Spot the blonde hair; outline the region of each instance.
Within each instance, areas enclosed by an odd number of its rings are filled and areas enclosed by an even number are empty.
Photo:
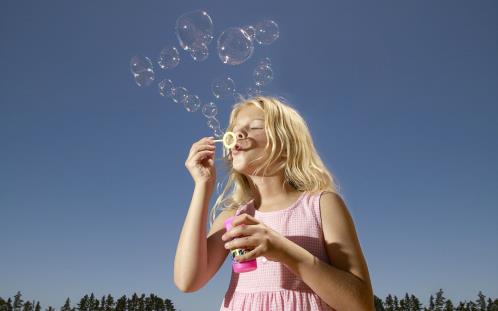
[[[270,151],[269,156],[260,167],[256,169],[256,174],[264,168],[263,176],[267,176],[267,169],[271,166],[275,168],[269,174],[284,170],[284,181],[299,191],[316,192],[324,189],[338,194],[338,187],[333,176],[326,167],[315,149],[309,129],[305,121],[294,108],[274,97],[258,96],[248,99],[242,99],[233,106],[230,116],[227,131],[232,131],[236,117],[241,109],[250,105],[260,108],[264,113],[265,124],[264,124],[267,140],[265,151]],[[230,155],[224,158],[224,162],[228,170],[228,180],[222,192],[218,197],[210,213],[210,227],[215,219],[217,210],[235,209],[249,202],[253,197],[250,186],[251,181],[243,174],[238,172],[233,169]]]

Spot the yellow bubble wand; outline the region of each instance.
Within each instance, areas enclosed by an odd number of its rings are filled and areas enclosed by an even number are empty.
[[[223,136],[223,138],[218,140],[214,140],[214,142],[222,142],[224,147],[223,150],[223,157],[227,156],[228,154],[228,149],[231,149],[235,147],[237,140],[236,136],[233,132],[229,131],[227,131]]]

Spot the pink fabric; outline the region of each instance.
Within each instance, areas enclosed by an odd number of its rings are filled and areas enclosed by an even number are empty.
[[[219,310],[254,311],[305,311],[312,310],[329,311],[334,309],[330,307],[299,278],[292,273],[287,267],[279,262],[266,261],[261,257],[257,257],[258,268],[253,271],[237,274],[232,271],[230,284]],[[287,238],[304,248],[324,262],[330,263],[325,247],[322,229],[319,202],[322,192],[313,195],[304,191],[295,203],[283,210],[268,212],[260,212],[254,208],[253,201],[251,201],[237,210],[236,215],[246,213],[251,215]]]

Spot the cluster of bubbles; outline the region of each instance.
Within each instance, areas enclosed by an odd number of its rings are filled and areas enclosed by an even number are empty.
[[[217,50],[219,58],[223,64],[232,65],[242,64],[252,56],[256,43],[260,45],[268,45],[274,42],[279,36],[279,27],[273,20],[264,20],[255,24],[242,27],[231,27],[223,31],[217,39]],[[209,57],[209,46],[214,37],[213,21],[207,12],[200,10],[182,14],[176,21],[175,32],[181,49],[190,55],[194,61],[202,62]],[[223,132],[220,123],[216,118],[218,107],[214,102],[209,102],[203,105],[198,95],[192,94],[183,86],[176,86],[171,79],[164,79],[157,83],[160,95],[169,98],[174,102],[182,105],[189,112],[195,112],[200,109],[207,120],[208,127],[212,129],[216,138],[223,137]],[[155,79],[153,62],[147,57],[137,55],[131,58],[130,67],[134,80],[138,86],[150,86]],[[254,85],[248,88],[246,93],[250,97],[261,94],[262,88],[273,80],[273,72],[270,59],[266,58],[259,61],[253,72]],[[227,100],[243,96],[236,90],[234,80],[230,77],[226,76],[213,79],[211,86],[211,90],[216,100]],[[169,70],[178,66],[181,60],[179,51],[174,45],[166,45],[160,52],[156,63],[164,70]]]

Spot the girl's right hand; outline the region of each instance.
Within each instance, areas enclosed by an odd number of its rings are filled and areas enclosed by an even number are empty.
[[[204,137],[192,145],[191,149],[185,164],[186,167],[190,173],[196,184],[205,183],[209,184],[214,185],[216,178],[216,172],[214,164],[215,150],[215,145],[213,137]]]

